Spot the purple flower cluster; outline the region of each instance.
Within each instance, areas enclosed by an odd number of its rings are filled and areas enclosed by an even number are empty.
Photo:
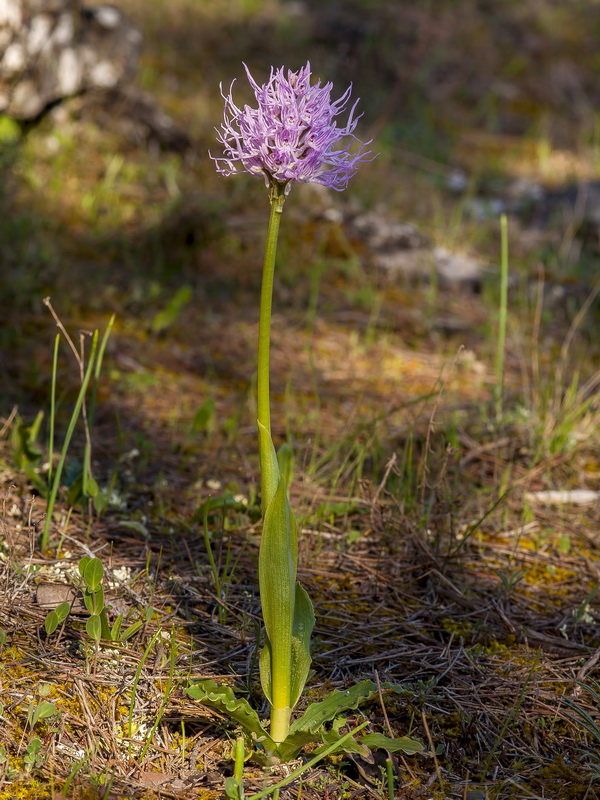
[[[350,143],[335,149],[339,141],[346,136],[356,140],[353,132],[360,117],[353,117],[358,100],[352,105],[346,125],[338,128],[334,118],[344,111],[351,94],[351,85],[338,100],[331,102],[331,82],[322,87],[319,80],[311,86],[310,62],[297,72],[288,71],[285,78],[284,67],[271,71],[269,82],[259,87],[244,63],[248,79],[255,93],[258,108],[246,105],[241,109],[234,103],[231,88],[228,96],[221,92],[225,102],[224,122],[217,132],[219,141],[224,147],[223,157],[212,157],[219,172],[227,176],[244,172],[264,175],[267,185],[274,181],[285,185],[286,194],[293,182],[305,183],[314,182],[341,191],[347,187],[348,181],[356,172],[358,163],[367,159],[371,152],[363,149],[371,142],[363,143],[357,153],[349,152]]]

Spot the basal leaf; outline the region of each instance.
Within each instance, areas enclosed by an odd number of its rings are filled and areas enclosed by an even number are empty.
[[[294,760],[306,745],[321,741],[321,737],[317,734],[311,733],[304,731],[297,731],[294,733],[289,733],[284,742],[277,746],[273,754],[283,763]]]
[[[269,431],[258,420],[260,466],[261,470],[262,504],[262,511],[264,515],[277,490],[280,476],[277,457],[273,443]]]
[[[296,582],[294,613],[292,633],[292,665],[290,706],[294,707],[302,693],[309,673],[311,661],[310,648],[310,640],[315,621],[313,606],[309,596],[300,584]]]
[[[331,721],[343,711],[354,709],[367,702],[378,694],[377,684],[370,680],[364,680],[347,690],[340,691],[336,690],[324,700],[310,705],[301,717],[294,722],[290,729],[290,734],[301,732],[315,733],[327,722]]]
[[[275,745],[261,724],[256,712],[244,698],[237,698],[231,687],[218,684],[210,679],[194,683],[184,690],[191,699],[198,700],[202,703],[233,719],[256,736],[259,741],[263,741],[268,749],[273,749]]]
[[[425,748],[421,743],[408,737],[395,738],[391,738],[379,733],[373,733],[364,735],[360,740],[360,744],[365,745],[370,749],[382,748],[392,752],[400,751],[410,755],[424,752]]]
[[[259,660],[259,669],[261,685],[266,698],[271,705],[272,703],[271,667],[271,647],[267,636],[265,633],[265,638],[264,645],[260,653]]]
[[[294,460],[292,448],[288,443],[284,443],[279,448],[277,452],[277,458],[280,476],[284,481],[288,494],[293,478],[294,464]]]
[[[320,739],[324,745],[314,750],[317,755],[331,745],[343,738],[344,740],[339,749],[348,753],[355,753],[364,757],[369,756],[369,750],[354,738],[354,736],[342,736],[337,729],[326,732],[321,732]]]
[[[119,639],[122,643],[126,641],[134,635],[141,628],[144,623],[139,620],[130,625],[122,634],[121,633]]]
[[[279,708],[290,707],[292,659],[292,629],[294,618],[297,548],[296,531],[284,484],[281,480],[276,492],[268,506],[264,519],[259,555],[259,581],[262,612],[271,652],[271,681],[270,690],[273,705]]]
[[[33,728],[40,719],[46,719],[54,716],[57,712],[56,706],[52,702],[42,701],[36,707],[31,717],[31,727]]]

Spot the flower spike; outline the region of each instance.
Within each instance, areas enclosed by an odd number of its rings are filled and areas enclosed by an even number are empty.
[[[286,78],[283,67],[271,70],[268,82],[259,87],[245,63],[244,67],[257,101],[257,108],[246,105],[240,109],[233,100],[233,82],[227,94],[220,90],[225,101],[224,122],[217,131],[219,141],[223,146],[223,156],[212,156],[218,172],[226,176],[245,172],[263,176],[268,186],[274,181],[284,186],[287,195],[292,183],[316,183],[341,191],[346,188],[349,180],[356,172],[358,163],[369,159],[371,152],[365,149],[370,142],[362,143],[359,150],[352,154],[349,149],[351,141],[340,145],[341,140],[348,137],[356,139],[353,132],[361,115],[354,115],[358,100],[352,105],[346,125],[339,128],[335,119],[347,106],[351,93],[351,86],[335,101],[331,100],[332,83],[327,83],[322,88],[319,80],[311,86],[311,70],[309,62],[297,72],[288,69]]]

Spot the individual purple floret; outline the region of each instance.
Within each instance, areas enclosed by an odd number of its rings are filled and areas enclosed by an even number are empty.
[[[358,163],[367,159],[371,152],[363,149],[371,142],[363,143],[357,153],[349,152],[350,142],[340,147],[334,147],[345,137],[357,138],[352,134],[359,118],[353,116],[358,100],[352,106],[345,127],[338,127],[334,118],[344,111],[351,94],[351,85],[338,100],[331,102],[332,82],[321,87],[319,80],[311,86],[310,62],[297,72],[288,70],[286,79],[283,67],[277,70],[271,69],[269,81],[261,87],[256,83],[245,64],[245,69],[259,107],[253,108],[247,105],[240,109],[234,102],[232,95],[233,81],[228,96],[221,92],[225,101],[224,120],[221,130],[217,129],[218,139],[224,147],[223,157],[212,157],[219,172],[226,176],[243,172],[264,175],[268,187],[273,180],[285,185],[286,194],[294,182],[304,183],[313,182],[341,191],[347,187],[348,181],[356,172]]]

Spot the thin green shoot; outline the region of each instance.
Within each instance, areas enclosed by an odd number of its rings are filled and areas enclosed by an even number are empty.
[[[74,763],[62,789],[62,796],[68,797],[71,784],[73,780],[77,774],[86,763],[88,759],[87,755]]]
[[[60,333],[56,334],[53,355],[52,373],[51,382],[51,402],[49,428],[48,455],[48,485],[52,484],[53,460],[55,426],[56,404],[56,384],[57,374],[58,352],[60,340]]]
[[[62,472],[73,433],[81,411],[94,366],[98,340],[98,331],[93,334],[88,365],[83,378],[80,389],[66,433],[59,461],[53,479],[47,506],[45,523],[40,544],[41,549],[45,550],[48,544],[53,511],[59,489]]]
[[[208,504],[205,504],[203,511],[203,537],[210,566],[213,579],[213,583],[218,602],[218,616],[220,624],[224,624],[226,619],[226,611],[221,602],[221,596],[222,590],[219,572],[214,557],[208,529]]]
[[[507,217],[503,214],[500,219],[501,227],[501,252],[500,297],[498,329],[495,369],[495,375],[496,381],[494,389],[496,416],[498,422],[502,419],[503,401],[504,368],[507,316],[508,276],[508,230]]]
[[[473,534],[490,515],[498,508],[511,492],[514,487],[514,485],[507,489],[507,491],[500,495],[496,501],[490,506],[478,520],[469,527],[462,538],[458,542],[457,546],[448,557],[453,557],[457,555]]]
[[[395,800],[395,790],[393,768],[392,759],[388,757],[385,762],[388,800]]]
[[[86,418],[86,442],[84,451],[82,483],[82,492],[85,497],[88,491],[88,481],[91,476],[91,431],[93,423],[98,387],[105,350],[116,318],[114,313],[110,319],[99,345],[94,373],[93,386],[88,410]]]
[[[323,750],[316,756],[301,767],[291,773],[284,779],[278,783],[262,791],[247,798],[247,800],[262,800],[267,797],[276,790],[279,790],[295,780],[303,774],[343,745],[356,734],[370,723],[366,720],[354,729],[343,736],[338,740]]]

